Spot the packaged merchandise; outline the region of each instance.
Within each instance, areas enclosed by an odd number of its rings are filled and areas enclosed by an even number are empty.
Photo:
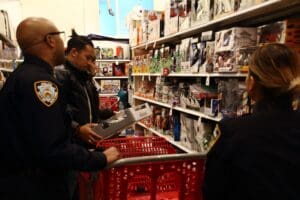
[[[192,9],[191,26],[193,26],[207,23],[212,20],[213,12],[213,1],[209,0],[192,0]]]
[[[113,76],[113,68],[112,63],[106,62],[99,62],[98,65],[100,69],[99,71],[99,75],[102,76]]]
[[[201,72],[205,72],[205,71],[204,67],[201,67],[204,63],[206,59],[205,51],[205,47],[206,43],[204,42],[198,42],[198,39],[196,40],[193,39],[192,41],[190,53],[191,61],[191,72],[196,73]]]
[[[161,23],[160,22],[163,14],[159,12],[156,12],[152,11],[148,13],[148,41],[152,41],[157,39],[160,38],[161,30],[162,27],[160,27]]]
[[[218,85],[219,103],[219,107],[220,111],[225,118],[228,117],[232,117],[237,116],[238,111],[243,104],[242,105],[243,100],[243,94],[245,90],[245,87],[240,87],[244,84],[242,84],[237,80],[239,79],[235,79],[231,79],[223,80],[219,81]]]
[[[194,127],[194,120],[187,115],[185,114],[181,114],[180,117],[181,130],[180,135],[180,140],[181,144],[189,149],[193,149],[192,148],[194,141],[195,135],[193,125]]]
[[[168,0],[170,1],[166,1],[165,18],[164,35],[167,36],[175,33],[178,32],[179,28],[178,27],[179,23],[179,19],[177,9],[178,9],[177,5],[176,0]]]
[[[210,73],[214,71],[213,70],[215,63],[215,55],[214,57],[215,50],[214,52],[215,46],[215,42],[213,41],[211,42],[206,42],[205,57],[206,55],[205,63],[203,64],[206,72]]]
[[[238,67],[240,72],[243,73],[248,73],[249,69],[249,66],[252,55],[256,49],[256,47],[244,47],[246,48],[241,48],[236,51],[236,63]]]
[[[114,57],[114,53],[113,48],[101,48],[100,51],[101,55],[101,59],[113,59]]]
[[[190,54],[191,42],[191,38],[186,38],[181,41],[180,47],[181,63],[181,72],[190,72],[191,70],[191,61]]]
[[[121,63],[117,65],[118,64],[113,63],[112,65],[113,69],[113,76],[125,76],[125,63]]]
[[[182,0],[179,4],[178,2],[178,7],[179,25],[179,31],[182,31],[188,29],[191,25],[191,14],[192,16],[191,7],[191,0]]]
[[[300,28],[300,18],[290,18],[292,19],[288,19],[281,21],[280,21],[273,23],[268,24],[258,27],[258,44],[273,43],[273,42],[284,43],[289,46],[293,47],[298,46],[300,46],[300,34],[299,36]]]
[[[215,59],[214,72],[219,72],[223,73],[228,72],[232,73],[233,72],[238,72],[238,67],[236,64],[236,59],[235,52],[233,51],[226,51],[222,52],[216,52],[215,55]]]
[[[242,27],[236,27],[224,30],[215,33],[215,52],[228,51],[233,51],[239,48],[256,46],[257,34],[257,29],[255,28],[246,27],[248,28]]]
[[[119,133],[119,131],[120,131],[136,122],[149,116],[151,116],[152,113],[150,108],[148,104],[146,103],[130,108],[126,109],[121,112],[124,114],[116,116],[116,115],[100,123],[95,127],[93,129],[97,134],[101,135],[103,139],[106,139],[111,137]]]
[[[221,18],[232,13],[236,11],[237,8],[235,6],[238,4],[239,0],[214,0],[214,15],[213,13],[214,19],[216,19]]]
[[[100,93],[103,94],[114,94],[118,93],[118,92],[120,89],[120,80],[101,80],[100,83]]]

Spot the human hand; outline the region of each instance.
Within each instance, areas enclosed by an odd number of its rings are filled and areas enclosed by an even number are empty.
[[[121,155],[120,156],[120,152],[119,152],[116,147],[111,147],[109,148],[104,151],[103,152],[106,157],[107,161],[107,164],[109,164],[119,159]]]
[[[82,126],[80,126],[78,133],[78,137],[83,141],[88,144],[96,145],[98,141],[103,139],[102,137],[92,130],[97,124],[93,123],[89,123]]]

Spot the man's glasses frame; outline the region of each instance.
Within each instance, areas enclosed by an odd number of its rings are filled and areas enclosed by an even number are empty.
[[[57,35],[64,34],[64,38],[62,38],[65,42],[66,37],[65,39],[65,32],[63,31],[58,31],[56,32],[50,32],[46,34],[45,35],[43,39],[44,40],[39,41],[35,43],[30,46],[29,46],[26,48],[24,49],[26,50],[33,47],[34,46],[38,45],[39,44],[47,41],[47,36],[51,35],[54,36],[52,35]]]

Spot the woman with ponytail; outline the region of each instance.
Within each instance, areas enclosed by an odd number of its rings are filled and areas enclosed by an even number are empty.
[[[269,199],[277,199],[300,200],[300,184],[298,183],[300,179],[300,113],[297,109],[300,92],[300,66],[299,55],[283,44],[272,43],[258,48],[253,55],[249,71],[249,75],[246,81],[247,89],[248,94],[255,103],[255,107],[252,114],[232,119],[225,120],[220,123],[220,137],[216,143],[208,154],[206,168],[206,173],[203,190],[205,200],[232,200],[241,199],[246,200]]]

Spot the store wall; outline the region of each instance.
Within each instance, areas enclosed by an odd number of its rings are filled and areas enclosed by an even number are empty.
[[[71,29],[74,27],[79,34],[99,33],[99,7],[98,0],[0,0],[0,8],[8,11],[14,34],[17,26],[21,20],[31,16],[42,17],[48,18],[56,24],[59,30],[65,31],[67,36],[70,35]]]

